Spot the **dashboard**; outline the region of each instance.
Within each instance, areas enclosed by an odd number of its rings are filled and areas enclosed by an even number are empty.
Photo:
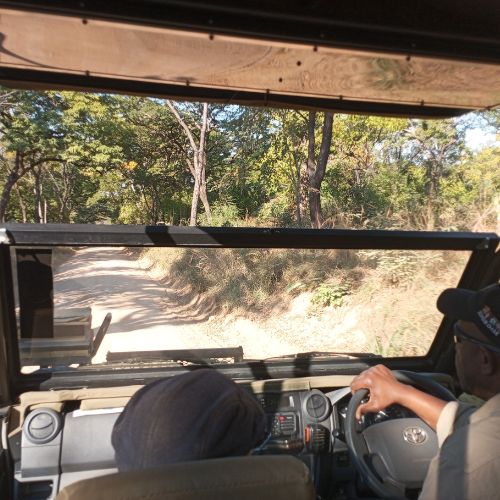
[[[26,416],[20,433],[9,440],[9,448],[14,464],[15,489],[15,500],[39,500],[53,499],[62,488],[78,480],[116,472],[114,453],[111,443],[111,433],[115,422],[123,408],[80,409],[77,402],[70,402],[59,412],[49,408],[39,407],[33,410]],[[333,490],[354,477],[354,471],[351,466],[347,447],[344,440],[344,422],[351,393],[349,387],[331,390],[325,389],[290,390],[253,392],[266,413],[268,437],[260,447],[253,451],[254,454],[291,454],[298,457],[309,467],[319,497],[328,497]],[[408,411],[400,407],[393,407],[368,417],[365,426],[388,419],[408,416]]]

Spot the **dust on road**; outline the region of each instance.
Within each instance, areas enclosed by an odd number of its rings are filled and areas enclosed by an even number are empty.
[[[92,329],[98,328],[108,312],[112,312],[112,322],[93,363],[105,362],[107,352],[146,350],[187,349],[244,346],[245,357],[259,358],[274,355],[295,352],[298,347],[281,336],[270,336],[251,320],[239,320],[231,322],[216,321],[203,312],[203,304],[186,304],[181,291],[165,286],[151,275],[145,267],[141,267],[141,262],[123,248],[99,248],[92,247],[77,250],[60,265],[54,275],[54,300],[56,308],[71,308],[92,307]]]

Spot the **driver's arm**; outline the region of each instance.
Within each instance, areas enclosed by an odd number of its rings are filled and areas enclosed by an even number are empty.
[[[378,412],[393,404],[399,404],[407,408],[415,413],[431,427],[436,430],[439,419],[443,410],[447,406],[447,402],[423,392],[411,386],[398,382],[390,370],[383,365],[377,365],[362,372],[361,374],[354,378],[351,384],[351,389],[353,393],[360,389],[369,389],[369,401],[360,405],[357,410],[355,418],[360,419],[362,414],[369,412]],[[453,409],[453,414],[457,409]]]

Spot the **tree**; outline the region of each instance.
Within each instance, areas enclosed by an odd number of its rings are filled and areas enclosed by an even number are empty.
[[[404,183],[405,174],[400,167],[398,132],[405,128],[407,120],[367,116],[345,115],[337,115],[334,121],[331,148],[331,157],[322,187],[322,198],[324,202],[324,224],[334,225],[338,224],[350,226],[355,225],[369,225],[376,219],[380,225],[381,217],[388,218],[398,196],[397,191]]]
[[[441,203],[444,208],[443,212],[449,215],[448,225],[456,225],[460,229],[471,229],[475,231],[485,231],[489,230],[500,231],[500,147],[487,147],[472,154],[453,167],[447,177],[443,178],[440,185]]]
[[[488,227],[500,202],[494,200],[499,187],[497,178],[498,152],[493,146],[479,153],[467,149],[464,138],[467,128],[491,129],[498,121],[498,113],[473,114],[458,120],[438,121],[407,120],[324,113],[243,107],[169,102],[151,98],[69,92],[0,91],[0,219],[33,222],[88,222],[103,221],[146,224],[169,223],[210,223],[213,211],[218,224],[310,225],[317,227],[331,226],[428,228],[441,227]],[[198,215],[200,199],[206,213]]]
[[[19,92],[14,94],[7,93],[13,100],[3,101],[0,117],[0,124],[5,151],[4,156],[4,166],[6,170],[6,178],[0,199],[0,221],[5,222],[6,213],[12,190],[19,180],[36,169],[39,175],[41,170],[46,163],[63,161],[60,155],[63,136],[60,125],[61,102],[57,93]],[[40,215],[40,206],[36,216]]]
[[[125,222],[154,224],[167,221],[178,223],[185,213],[191,187],[191,181],[186,161],[186,139],[175,117],[164,103],[156,99],[148,99],[133,97],[122,97],[119,104],[120,112],[124,117],[123,136],[120,140],[123,156],[123,160],[112,173],[107,175],[107,179],[102,182],[102,193],[108,192],[117,183],[122,188],[112,195],[119,198],[120,212],[116,216],[118,221]]]
[[[281,120],[281,137],[276,139],[282,143],[283,156],[288,167],[287,170],[289,180],[293,189],[295,209],[295,218],[298,225],[301,226],[309,215],[308,194],[310,184],[307,174],[307,156],[306,149],[308,138],[306,126],[309,122],[305,114],[299,111],[291,111],[283,110],[277,113]]]
[[[212,130],[208,151],[210,166],[212,197],[219,203],[233,203],[241,214],[252,215],[257,214],[262,204],[269,200],[275,192],[274,179],[270,176],[275,172],[268,169],[268,161],[274,161],[274,156],[268,154],[271,146],[269,139],[272,135],[270,123],[273,113],[266,109],[229,105],[215,110],[212,114],[212,120],[216,126],[212,126]]]
[[[302,168],[301,173],[301,187],[307,186],[309,209],[312,227],[316,228],[320,228],[322,224],[321,203],[321,185],[324,178],[327,164],[329,158],[332,139],[332,131],[334,115],[331,111],[324,113],[324,117],[321,134],[321,141],[318,155],[316,156],[316,121],[317,113],[310,110],[308,118],[308,148],[307,159]]]
[[[428,230],[433,230],[439,217],[437,200],[439,196],[439,190],[441,179],[460,158],[465,149],[465,141],[464,132],[458,128],[453,120],[441,121],[430,121],[426,120],[420,121],[412,120],[404,135],[407,140],[407,156],[411,161],[424,168],[426,180],[426,225]]]
[[[192,126],[187,125],[189,118],[181,115],[181,113],[169,99],[166,103],[178,121],[189,141],[192,157],[186,157],[187,164],[194,180],[190,218],[190,225],[193,226],[197,223],[198,203],[201,198],[208,220],[211,221],[211,214],[206,185],[207,143],[210,130],[209,107],[207,103],[202,103],[199,120],[193,121],[192,119],[195,112],[191,111],[191,117]],[[194,132],[197,128],[198,133]]]

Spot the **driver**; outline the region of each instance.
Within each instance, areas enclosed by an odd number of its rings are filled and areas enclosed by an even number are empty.
[[[476,396],[486,402],[479,408],[456,402],[446,402],[397,381],[391,371],[382,365],[377,365],[363,372],[352,381],[351,388],[353,392],[363,388],[370,390],[369,400],[358,408],[356,418],[367,412],[377,412],[393,404],[400,404],[414,412],[436,431],[440,448],[438,455],[431,461],[419,499],[477,499],[500,498],[500,284],[495,284],[478,291],[462,289],[447,289],[438,297],[437,306],[442,313],[456,321],[454,327],[456,370],[462,390]]]

